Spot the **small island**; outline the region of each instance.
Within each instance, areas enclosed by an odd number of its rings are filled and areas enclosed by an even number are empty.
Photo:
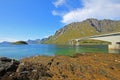
[[[23,44],[27,45],[28,43],[24,41],[15,41],[17,42],[12,42],[12,44],[22,45]]]

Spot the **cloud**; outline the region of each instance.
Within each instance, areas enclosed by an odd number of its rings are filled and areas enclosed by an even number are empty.
[[[52,14],[55,16],[61,16],[61,14],[54,10],[53,9]]]
[[[88,18],[92,18],[103,19],[115,19],[113,20],[118,19],[120,19],[120,0],[82,0],[82,3],[80,3],[84,6],[82,7],[80,7],[76,9],[70,11],[66,13],[62,16],[62,18],[61,22],[67,24],[72,23],[70,22],[75,22],[82,21]]]
[[[52,13],[54,16],[62,16],[60,17],[64,16],[65,12],[60,12],[53,10]]]
[[[65,0],[58,0],[52,4],[56,5],[54,6],[57,7],[63,5],[65,2]]]

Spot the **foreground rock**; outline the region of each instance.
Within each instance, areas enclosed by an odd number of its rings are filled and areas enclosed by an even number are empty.
[[[11,76],[9,75],[16,71],[17,68],[19,64],[19,62],[15,60],[4,57],[1,57],[0,60],[0,80],[7,80],[6,77]]]
[[[79,54],[77,55],[72,57],[66,56],[57,56],[53,57],[43,56],[39,56],[22,59],[21,62],[15,72],[13,70],[13,73],[9,74],[9,77],[8,74],[3,74],[7,76],[2,80],[120,80],[120,54],[89,54],[81,55],[83,54]]]

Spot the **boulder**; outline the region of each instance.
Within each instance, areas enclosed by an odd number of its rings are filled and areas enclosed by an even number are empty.
[[[19,64],[19,61],[13,60],[15,59],[11,59],[4,57],[0,57],[0,80],[2,80],[3,77],[13,72],[15,72]]]

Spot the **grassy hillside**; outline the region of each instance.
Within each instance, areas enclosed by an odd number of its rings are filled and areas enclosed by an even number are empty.
[[[99,40],[91,39],[82,39],[84,40],[80,40],[79,42],[74,41],[73,39],[72,44],[72,45],[76,45],[78,43],[80,45],[106,45],[111,44],[111,42]]]
[[[97,35],[102,34],[115,32],[119,32],[120,30],[120,21],[106,20],[89,19],[86,20],[82,22],[70,23],[72,24],[66,25],[66,26],[62,28],[57,31],[56,31],[55,35],[49,38],[48,40],[44,41],[44,43],[51,44],[66,44],[72,39],[81,38],[83,37]]]
[[[24,41],[16,41],[18,42],[14,42],[11,44],[28,44]]]

